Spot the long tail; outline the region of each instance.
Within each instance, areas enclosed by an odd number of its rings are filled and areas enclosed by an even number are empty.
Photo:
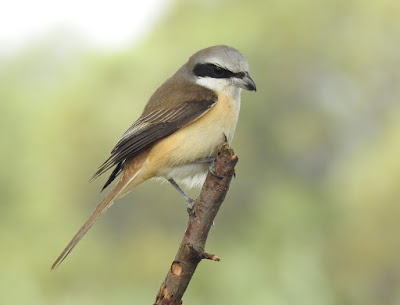
[[[100,216],[102,214],[109,208],[118,197],[124,193],[124,191],[129,184],[131,188],[133,181],[138,176],[142,169],[144,158],[137,158],[140,160],[134,160],[140,162],[135,162],[130,164],[130,168],[126,171],[126,175],[122,174],[121,178],[110,192],[97,207],[88,219],[79,230],[65,248],[52,265],[51,270],[53,270],[59,266],[86,233]],[[135,181],[135,185],[140,183],[144,180],[139,181]]]

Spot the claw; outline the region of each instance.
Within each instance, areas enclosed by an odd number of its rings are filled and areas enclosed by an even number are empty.
[[[194,209],[193,210],[195,202],[194,200],[189,198],[190,200],[191,201],[187,201],[186,208],[189,215],[190,216],[194,217],[195,216]]]
[[[224,143],[228,144],[228,139],[225,133],[223,133],[224,141]]]
[[[211,174],[218,179],[222,179],[224,178],[216,174],[213,167],[216,159],[215,157],[206,157],[208,158],[204,158],[196,160],[195,163],[209,163],[209,167],[208,169]]]
[[[220,176],[215,173],[214,169],[214,165],[215,159],[210,165],[208,169],[211,174],[216,178],[221,180],[222,179],[224,178]]]

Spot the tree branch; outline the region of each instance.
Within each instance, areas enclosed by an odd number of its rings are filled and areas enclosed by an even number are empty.
[[[194,273],[199,262],[203,259],[207,259],[215,261],[220,261],[218,256],[204,252],[205,245],[208,234],[218,211],[227,193],[231,179],[234,174],[234,168],[238,160],[232,149],[225,143],[219,150],[214,166],[214,173],[209,173],[204,184],[201,192],[194,206],[194,213],[190,214],[186,230],[178,251],[165,279],[161,286],[157,296],[154,305],[175,305],[182,304],[182,297]]]

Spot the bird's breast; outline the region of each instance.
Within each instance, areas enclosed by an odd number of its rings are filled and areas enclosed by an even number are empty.
[[[148,166],[153,167],[155,172],[155,176],[158,176],[180,180],[201,174],[202,180],[207,172],[208,164],[192,164],[197,160],[212,156],[216,156],[218,146],[224,142],[226,136],[229,144],[231,142],[236,128],[240,107],[240,96],[234,98],[223,94],[219,94],[217,104],[207,112],[203,116],[155,144],[151,150],[147,159]]]
[[[223,94],[219,94],[217,104],[200,118],[179,131],[179,133],[185,135],[182,139],[186,144],[186,149],[193,148],[201,152],[201,155],[208,155],[209,153],[208,149],[212,149],[215,154],[216,147],[224,141],[224,134],[227,138],[229,144],[232,140],[237,124],[240,107],[240,101]],[[204,151],[201,147],[207,148]],[[177,137],[181,137],[178,133]]]

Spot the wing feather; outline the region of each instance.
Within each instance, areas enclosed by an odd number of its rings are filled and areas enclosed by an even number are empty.
[[[164,138],[190,123],[196,120],[206,113],[209,109],[215,105],[216,101],[216,97],[211,99],[197,100],[193,100],[185,102],[173,108],[156,109],[145,115],[143,115],[124,133],[111,152],[110,156],[99,168],[92,178],[96,178],[112,167],[117,166],[112,173],[103,188],[107,187],[118,175],[123,169],[124,164],[126,160],[133,158],[156,143],[158,141]]]

